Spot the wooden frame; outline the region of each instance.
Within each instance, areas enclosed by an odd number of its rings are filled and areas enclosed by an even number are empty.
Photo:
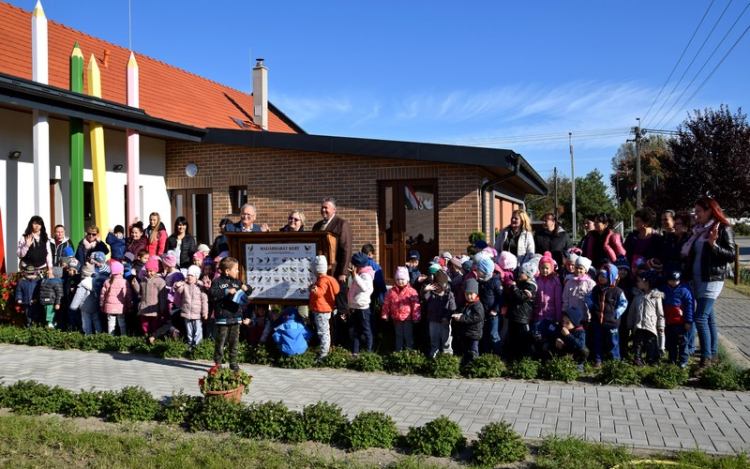
[[[247,245],[258,244],[315,244],[315,255],[324,255],[328,261],[329,267],[335,260],[338,237],[333,233],[326,231],[317,231],[315,232],[225,232],[230,254],[239,261],[240,279],[254,288],[258,285],[246,281],[249,276],[245,272]],[[257,304],[306,305],[309,301],[309,296],[305,299],[270,298],[266,297],[259,299],[251,298],[251,303]]]

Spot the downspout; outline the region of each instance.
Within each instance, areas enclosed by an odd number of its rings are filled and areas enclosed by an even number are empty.
[[[487,234],[487,223],[486,219],[487,211],[487,207],[486,194],[488,189],[495,186],[500,183],[518,175],[520,168],[520,159],[518,154],[513,153],[508,157],[513,168],[510,173],[490,181],[483,184],[480,190],[482,219],[482,232]]]

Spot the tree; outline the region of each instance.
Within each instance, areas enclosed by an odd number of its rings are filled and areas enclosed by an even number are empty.
[[[598,170],[594,170],[583,177],[576,178],[576,217],[578,232],[577,238],[583,235],[582,223],[585,216],[602,212],[607,212],[616,215],[612,200],[607,194],[607,187],[603,181],[603,176]],[[572,237],[572,183],[569,177],[562,176],[558,178],[558,192],[559,206],[554,208],[554,182],[553,177],[548,178],[549,195],[543,198],[529,198],[526,203],[529,212],[533,215],[532,219],[539,220],[544,213],[557,213],[560,224]]]
[[[664,173],[663,190],[659,195],[675,209],[691,208],[694,201],[702,195],[713,196],[730,216],[740,217],[750,215],[750,132],[750,126],[740,107],[734,115],[729,110],[728,106],[721,105],[719,110],[706,109],[702,112],[698,109],[679,126],[677,136],[669,141],[671,154],[661,162]]]
[[[648,138],[642,139],[639,148],[641,155],[641,174],[643,205],[651,207],[658,211],[668,207],[662,207],[663,203],[656,194],[662,192],[664,174],[662,168],[662,161],[670,154],[669,142],[659,134]],[[612,161],[613,172],[610,176],[610,182],[615,191],[617,201],[620,206],[628,199],[634,204],[636,200],[636,160],[635,145],[632,141],[622,144]]]

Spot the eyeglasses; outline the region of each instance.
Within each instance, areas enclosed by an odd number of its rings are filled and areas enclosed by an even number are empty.
[[[89,232],[88,234],[87,232],[87,236],[94,237],[98,235],[98,233],[93,233]]]
[[[240,217],[252,218],[256,216],[255,214],[250,214],[244,213],[240,215],[242,216]]]
[[[299,222],[302,220],[299,218],[289,217],[288,220],[294,222]]]

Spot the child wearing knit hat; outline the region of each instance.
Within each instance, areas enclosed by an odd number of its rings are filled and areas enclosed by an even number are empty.
[[[637,285],[643,294],[634,297],[628,318],[628,325],[633,333],[634,343],[634,365],[639,366],[645,366],[644,360],[650,364],[656,363],[658,356],[656,344],[658,334],[664,334],[665,321],[662,301],[664,294],[656,288],[659,281],[659,273],[653,270],[647,270],[638,275]]]
[[[55,316],[56,312],[59,311],[63,295],[62,267],[54,267],[49,270],[47,278],[42,278],[39,291],[39,302],[45,312],[46,317],[47,327],[52,328],[56,327]]]
[[[508,324],[508,333],[506,343],[503,348],[504,355],[511,360],[519,360],[531,353],[531,342],[530,327],[537,291],[537,285],[534,278],[538,270],[539,258],[534,257],[521,265],[517,281],[512,283],[508,290],[508,306],[506,316]]]
[[[393,287],[386,295],[382,306],[381,317],[384,320],[392,319],[396,333],[395,351],[402,351],[404,347],[409,350],[413,349],[413,329],[414,323],[418,322],[421,318],[421,309],[418,292],[408,283],[408,273],[404,267],[398,267],[395,274],[395,283]],[[443,272],[438,265],[437,269],[433,276],[439,273]],[[425,288],[432,288],[428,284]]]
[[[434,359],[439,351],[445,354],[452,354],[452,340],[450,323],[451,317],[456,311],[456,304],[448,276],[445,272],[441,271],[435,274],[434,283],[424,286],[422,293],[424,300],[424,309],[429,324],[430,344],[430,357]]]
[[[188,355],[190,356],[194,354],[195,349],[202,340],[203,321],[208,319],[208,297],[203,287],[199,282],[201,271],[200,267],[196,265],[192,265],[187,270],[187,275],[184,281],[179,281],[174,284],[175,294],[180,297],[181,310],[180,314],[184,321],[185,325],[186,338],[188,343]]]
[[[536,280],[538,288],[533,311],[532,324],[532,330],[534,338],[537,342],[543,341],[554,329],[556,324],[559,324],[562,320],[562,288],[559,276],[555,271],[556,264],[550,252],[547,250],[539,261],[539,275]]]
[[[482,338],[484,326],[484,309],[479,297],[479,286],[476,279],[470,278],[464,283],[464,294],[465,304],[460,313],[453,314],[452,318],[463,325],[461,330],[462,344],[464,355],[460,364],[461,368],[467,368],[479,354],[479,342]]]
[[[312,271],[316,278],[316,282],[310,286],[309,310],[314,319],[318,337],[320,342],[320,351],[318,360],[325,358],[329,352],[331,346],[330,325],[330,320],[336,305],[335,299],[340,290],[339,282],[333,277],[328,274],[328,265],[326,257],[322,255],[317,255],[312,263]]]
[[[571,308],[576,307],[582,314],[582,322],[585,328],[589,322],[589,315],[588,308],[586,304],[586,297],[595,286],[594,280],[589,276],[588,272],[591,266],[591,262],[588,258],[581,256],[576,256],[574,276],[566,278],[562,293],[562,307],[563,311],[567,311]]]
[[[126,312],[130,311],[132,304],[132,296],[130,286],[123,276],[124,270],[123,264],[115,260],[110,262],[111,277],[104,282],[99,301],[101,311],[107,315],[107,331],[110,335],[114,335],[116,325],[119,326],[121,336],[127,335],[126,326]]]
[[[145,265],[145,276],[141,277],[139,282],[133,282],[133,286],[135,291],[139,296],[138,316],[140,321],[143,334],[147,337],[156,330],[161,317],[167,315],[168,309],[166,293],[166,281],[159,275],[160,265],[159,258],[154,256],[147,261]]]
[[[77,287],[75,295],[70,306],[70,310],[75,311],[80,311],[81,321],[81,328],[85,335],[93,334],[91,332],[101,333],[101,323],[99,317],[99,298],[94,294],[93,277],[95,270],[94,264],[90,263],[85,263],[81,269],[81,280]]]

